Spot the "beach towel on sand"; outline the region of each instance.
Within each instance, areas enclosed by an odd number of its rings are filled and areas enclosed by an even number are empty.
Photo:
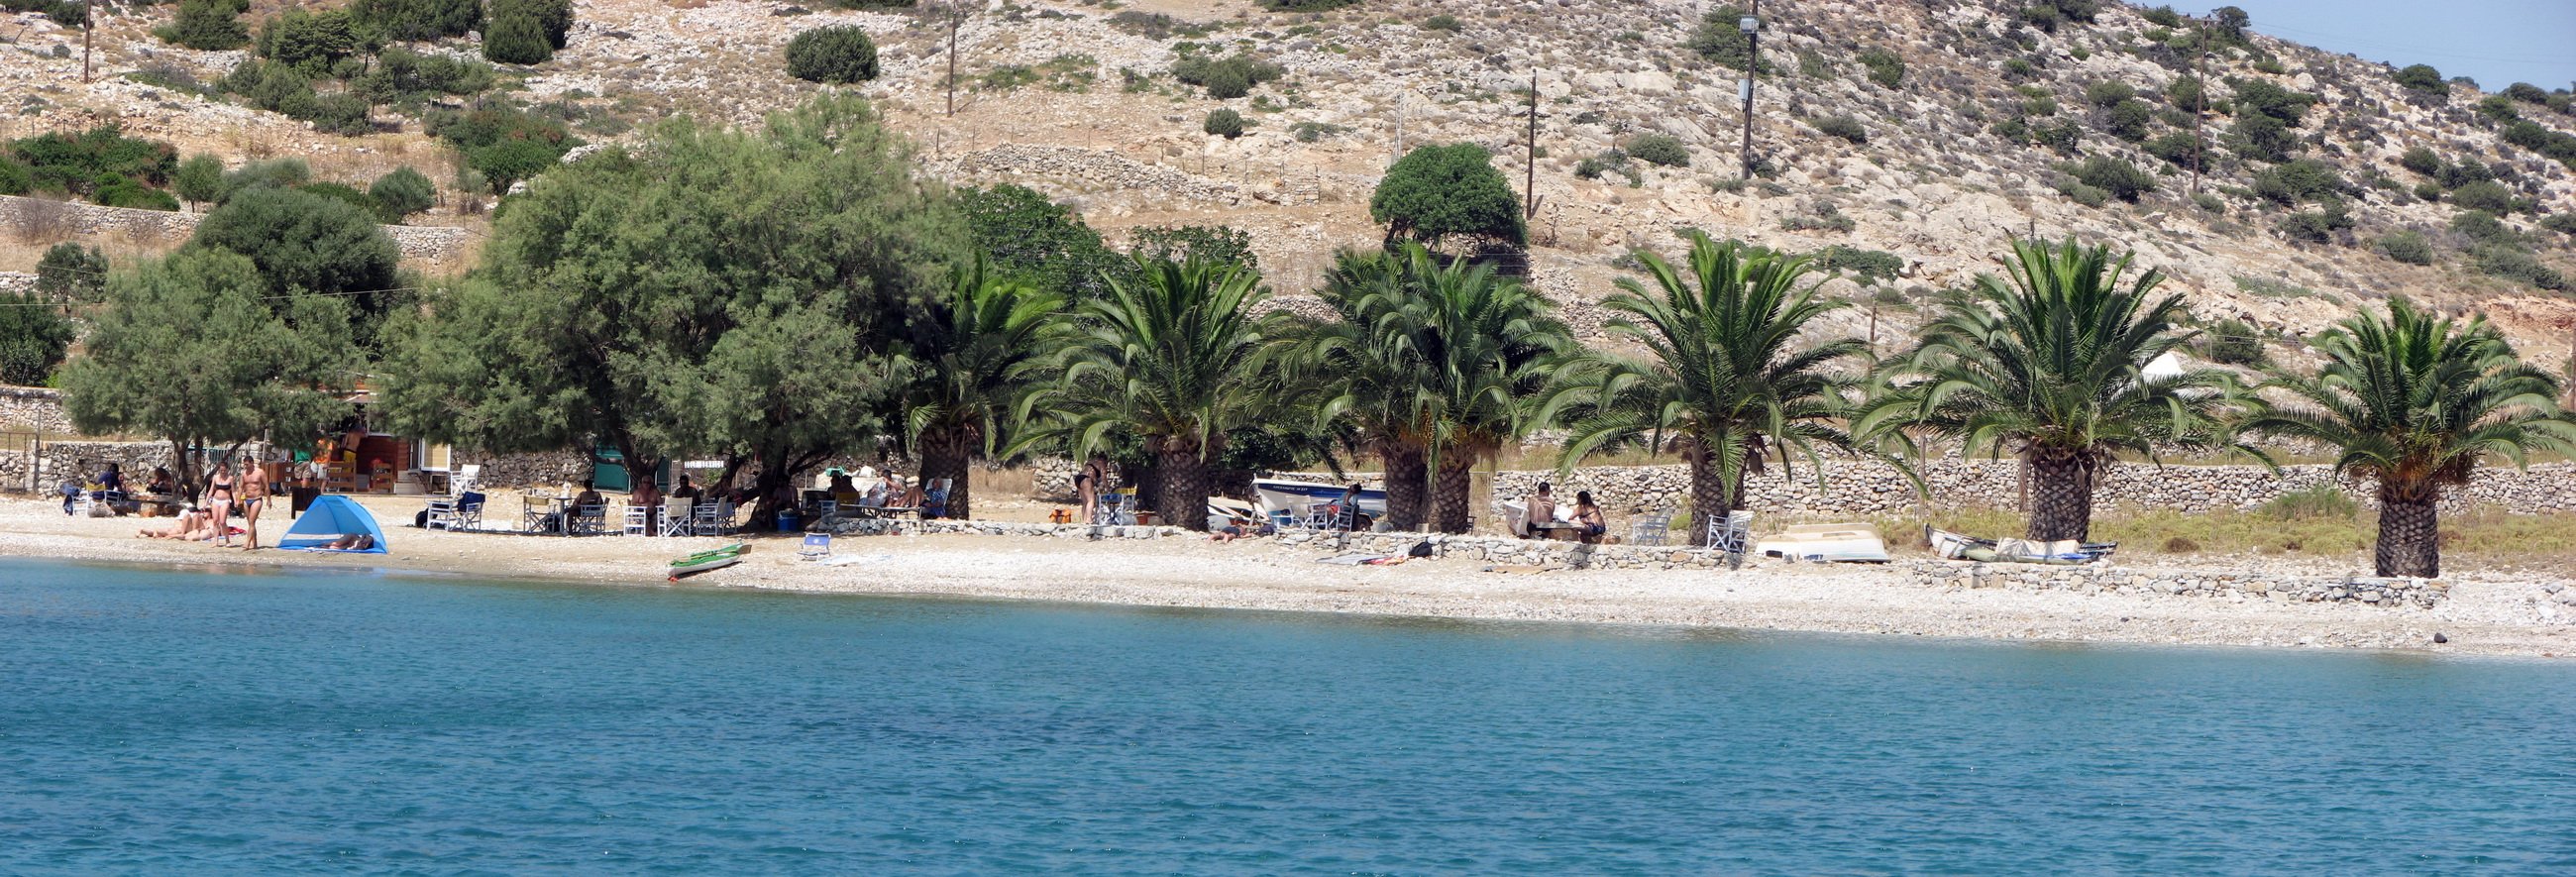
[[[1361,565],[1383,560],[1389,556],[1364,553],[1353,553],[1317,559],[1319,563],[1342,565]]]

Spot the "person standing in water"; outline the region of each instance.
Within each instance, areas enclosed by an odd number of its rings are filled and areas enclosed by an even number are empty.
[[[255,461],[244,465],[239,482],[240,505],[245,523],[245,550],[256,550],[260,547],[258,531],[259,519],[266,506],[271,493],[270,484],[264,466]]]

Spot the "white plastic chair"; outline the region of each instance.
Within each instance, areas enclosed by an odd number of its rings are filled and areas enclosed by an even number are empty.
[[[1627,540],[1629,544],[1660,546],[1667,545],[1672,512],[1666,509],[1651,515],[1641,517],[1632,521]]]
[[[728,499],[709,502],[700,502],[691,507],[693,517],[690,525],[697,535],[721,535],[733,529],[732,520],[735,514],[735,507]]]
[[[670,537],[695,535],[694,531],[691,501],[686,499],[670,499],[665,501],[661,526],[661,536]]]
[[[1724,518],[1709,521],[1707,550],[1724,553],[1731,568],[1740,568],[1743,556],[1749,548],[1750,525],[1753,515],[1749,510],[1730,511]]]

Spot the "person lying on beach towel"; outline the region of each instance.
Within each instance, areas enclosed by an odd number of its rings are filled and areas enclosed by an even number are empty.
[[[373,536],[369,534],[347,534],[318,547],[322,550],[357,551],[363,551],[373,547]]]

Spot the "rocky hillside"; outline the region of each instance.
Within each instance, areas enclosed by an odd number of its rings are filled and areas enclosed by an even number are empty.
[[[1847,313],[1849,329],[1901,339],[1913,304],[1986,268],[2014,234],[2117,240],[2172,276],[2204,320],[2242,320],[2280,355],[2298,356],[2296,340],[2364,302],[2395,294],[2491,311],[2536,357],[2566,358],[2576,327],[2576,160],[2569,95],[2534,89],[2489,92],[2264,37],[2230,25],[2090,0],[1928,0],[1770,4],[1762,32],[1754,131],[1759,176],[1738,182],[1740,40],[1730,7],[1671,0],[1368,0],[1322,13],[1269,12],[1252,0],[973,3],[956,32],[956,112],[947,111],[948,19],[937,15],[725,0],[580,0],[567,47],[539,66],[501,68],[499,96],[552,110],[594,142],[676,111],[748,121],[824,88],[786,76],[782,48],[794,33],[826,24],[859,24],[878,40],[883,74],[862,88],[918,139],[933,171],[961,183],[1017,182],[1068,201],[1104,231],[1193,222],[1245,228],[1283,291],[1311,283],[1336,247],[1376,241],[1366,202],[1378,176],[1404,146],[1468,140],[1488,147],[1516,186],[1527,174],[1524,104],[1534,75],[1540,115],[1531,274],[1586,327],[1631,247],[1674,248],[1687,226],[1805,252],[1836,246],[1855,276],[1834,289],[1869,306]],[[0,48],[0,81],[21,103],[0,136],[108,122],[234,160],[289,154],[311,156],[318,176],[358,180],[406,162],[446,181],[452,154],[410,118],[378,106],[375,134],[339,137],[190,84],[218,80],[245,55],[172,48],[149,35],[173,7],[147,5],[104,17],[97,82],[80,83],[79,34],[28,12],[8,20],[17,44]],[[1175,63],[1237,53],[1278,70],[1239,99],[1219,100],[1172,74]],[[1202,118],[1225,107],[1253,122],[1238,139],[1203,133]],[[2199,195],[2191,171],[2195,128],[2203,133]],[[474,224],[446,206],[426,221]],[[436,50],[471,56],[468,36]]]

